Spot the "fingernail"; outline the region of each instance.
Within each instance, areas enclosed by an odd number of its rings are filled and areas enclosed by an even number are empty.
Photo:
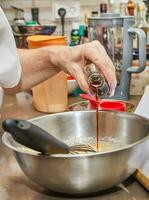
[[[115,92],[115,89],[111,91],[110,96],[110,97],[114,96]]]
[[[115,84],[111,84],[110,87],[110,97],[114,96],[115,90],[116,85]]]

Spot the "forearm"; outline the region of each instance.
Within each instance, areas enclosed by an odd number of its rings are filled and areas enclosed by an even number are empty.
[[[52,62],[53,62],[53,56],[55,49],[53,52],[51,48],[39,48],[41,49],[23,50],[18,50],[20,61],[22,69],[22,73],[21,78],[19,83],[16,87],[12,88],[4,89],[6,93],[15,93],[20,91],[29,89],[38,84],[46,80],[50,77],[56,74],[60,69],[55,67]]]
[[[19,55],[22,68],[22,74],[21,79],[19,83],[16,87],[10,89],[6,89],[7,92],[12,93],[28,89],[46,80],[50,77],[54,75],[62,70],[66,73],[71,74],[77,81],[80,87],[83,91],[88,92],[90,89],[86,80],[84,73],[84,68],[87,62],[95,64],[97,68],[102,71],[104,75],[107,80],[110,87],[110,95],[113,94],[116,83],[115,68],[113,64],[102,45],[97,41],[93,41],[93,42],[81,45],[75,47],[63,46],[47,46],[39,49],[25,50],[19,50]]]

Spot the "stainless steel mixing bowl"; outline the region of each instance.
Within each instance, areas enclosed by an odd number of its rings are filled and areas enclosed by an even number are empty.
[[[106,152],[77,155],[51,155],[47,156],[39,155],[36,153],[28,153],[24,148],[20,149],[21,145],[16,142],[9,133],[4,133],[3,138],[3,142],[11,149],[12,149],[19,164],[24,173],[32,180],[47,189],[57,192],[75,194],[96,192],[107,189],[120,183],[132,174],[144,161],[142,155],[145,152],[144,147],[145,143],[149,138],[149,121],[136,115],[118,112],[101,111],[99,116],[100,130],[100,137],[110,137],[120,141],[128,145],[118,149]],[[78,111],[74,112],[68,112],[50,115],[45,116],[31,120],[34,123],[45,129],[61,140],[64,141],[75,138],[95,136],[96,130],[96,116],[95,111]]]

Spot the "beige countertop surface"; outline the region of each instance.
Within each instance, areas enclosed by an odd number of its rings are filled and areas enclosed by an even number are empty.
[[[12,152],[6,147],[2,143],[0,139],[0,200],[60,200],[64,199],[71,200],[75,199],[96,200],[100,199],[101,200],[149,200],[149,195],[147,191],[132,177],[131,177],[119,187],[119,186],[111,189],[107,191],[97,194],[91,197],[86,197],[82,198],[80,197],[76,198],[71,196],[57,194],[45,190],[29,180],[23,173],[19,167],[14,157]],[[35,110],[32,105],[32,97],[30,93],[20,93],[16,95],[11,95],[5,96],[3,108],[2,113],[2,119],[9,118],[17,118],[28,119],[33,118],[39,116],[45,115],[45,113],[41,113]],[[129,101],[134,104],[137,105],[140,98],[139,96],[131,96]],[[80,97],[69,97],[69,105],[76,102],[81,101]],[[4,133],[1,127],[0,132],[0,136]]]

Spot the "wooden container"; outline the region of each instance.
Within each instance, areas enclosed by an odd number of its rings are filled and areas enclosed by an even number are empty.
[[[33,104],[35,109],[42,112],[53,113],[66,111],[68,107],[68,102],[67,83],[67,75],[63,72],[59,72],[59,73],[33,88],[32,87],[33,97]],[[42,46],[55,45],[67,45],[66,38],[65,36],[60,36],[34,35],[36,36],[31,36],[27,38],[28,44],[29,49],[44,47]]]
[[[136,170],[136,172],[134,173],[134,177],[148,190],[149,192],[149,177],[145,176],[146,175],[142,172],[144,171],[142,171],[140,169]]]

